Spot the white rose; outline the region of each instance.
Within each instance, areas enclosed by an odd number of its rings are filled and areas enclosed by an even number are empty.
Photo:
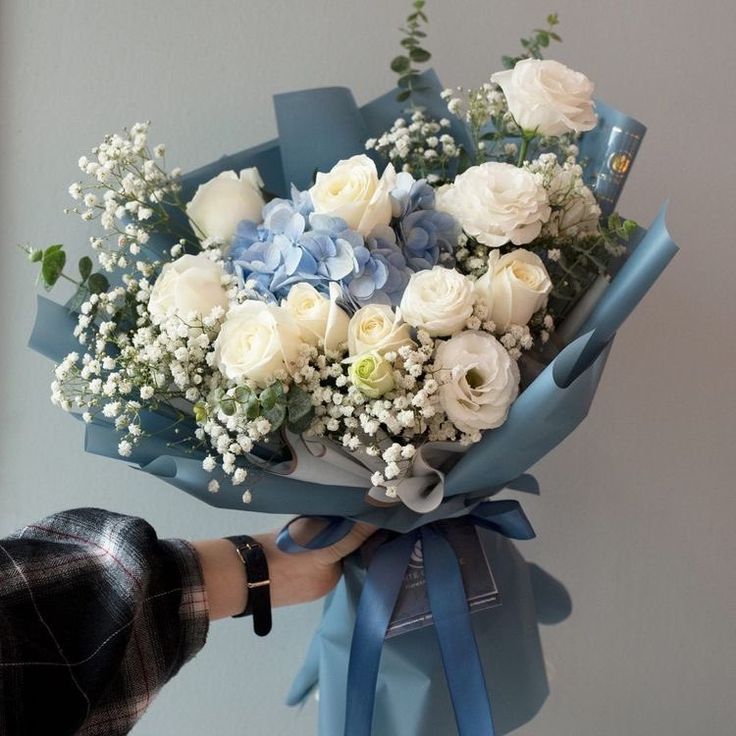
[[[540,235],[543,223],[547,221],[551,212],[545,188],[535,175],[527,170],[506,163],[488,162],[470,168],[456,178],[453,184],[442,188],[437,193],[437,209],[447,212],[456,218],[467,235],[490,247],[499,247],[510,241],[516,245],[527,244]]]
[[[231,308],[215,342],[214,358],[219,369],[226,377],[234,381],[253,380],[260,388],[269,385],[275,373],[284,369],[288,370],[297,358],[301,344],[300,329],[285,309],[253,299]]]
[[[253,167],[241,171],[239,176],[233,171],[224,171],[209,181],[199,186],[193,198],[186,206],[186,212],[195,231],[201,238],[221,241],[227,243],[231,241],[239,222],[243,220],[251,220],[258,223],[262,221],[262,209],[265,203],[261,191],[263,183],[257,168]]]
[[[402,297],[400,308],[403,319],[414,327],[425,329],[432,336],[450,336],[462,330],[467,320],[472,314],[475,297],[472,282],[457,271],[436,265],[433,269],[416,272],[412,275]]]
[[[317,172],[315,184],[309,190],[315,213],[328,215],[342,218],[350,228],[359,232],[365,236],[369,235],[376,225],[388,225],[392,216],[390,193],[395,187],[396,174],[392,164],[388,165],[379,179],[375,164],[368,156],[361,154],[338,162],[329,173]]]
[[[354,356],[373,351],[382,355],[388,352],[395,352],[404,346],[411,346],[415,344],[411,337],[410,327],[387,305],[372,304],[359,309],[350,320],[348,328],[348,339],[349,355]]]
[[[347,341],[349,317],[336,303],[341,289],[334,282],[330,284],[330,297],[328,298],[321,294],[310,284],[301,282],[292,286],[286,299],[282,301],[282,307],[290,314],[301,330],[303,341],[315,346],[319,341],[323,342],[326,349],[335,351],[339,345]]]
[[[594,84],[585,76],[554,60],[525,59],[517,63],[513,69],[492,74],[491,80],[502,88],[511,113],[518,124],[525,131],[534,132],[546,136],[560,136],[571,131],[579,132],[591,130],[596,126],[598,119],[592,98]]]
[[[441,405],[451,422],[460,430],[467,433],[499,427],[506,420],[509,408],[518,395],[520,375],[518,367],[500,343],[491,335],[485,332],[466,331],[446,341],[442,341],[436,349],[435,366],[440,383],[439,396]]]
[[[534,314],[545,306],[552,284],[543,262],[537,255],[524,249],[517,249],[501,257],[496,249],[490,252],[487,272],[474,283],[477,296],[489,307],[489,317],[496,325],[496,330],[500,333],[506,331],[510,325],[526,325]]]
[[[221,282],[224,275],[222,268],[204,255],[184,255],[175,261],[165,264],[153,287],[148,305],[149,312],[154,323],[159,323],[172,314],[176,314],[183,318],[193,314],[203,317],[208,316],[215,307],[221,307],[225,312],[229,306],[226,292]]]

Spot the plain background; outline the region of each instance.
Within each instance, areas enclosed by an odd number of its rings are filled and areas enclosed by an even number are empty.
[[[731,0],[624,0],[601,2],[530,0],[513,4],[429,0],[430,45],[438,72],[446,84],[479,84],[500,67],[500,54],[517,50],[517,38],[558,9],[564,43],[550,54],[592,77],[602,98],[647,123],[650,129],[620,204],[624,214],[648,225],[666,197],[671,199],[669,226],[683,250],[620,334],[592,412],[582,428],[534,469],[544,491],[525,504],[540,537],[521,551],[563,581],[573,597],[574,612],[563,624],[542,630],[553,692],[539,717],[516,733],[526,736],[733,735],[736,718],[736,493],[734,489],[734,369],[736,165],[734,161],[736,7]],[[89,232],[79,220],[62,215],[78,157],[108,133],[140,119],[154,121],[153,138],[168,143],[169,161],[189,169],[267,139],[276,130],[269,97],[276,92],[330,84],[349,85],[360,103],[382,93],[394,83],[389,67],[410,2],[337,0],[79,1],[1,0],[0,19],[0,535],[59,509],[93,505],[146,517],[163,536],[204,537],[267,529],[281,519],[214,510],[121,464],[81,453],[82,429],[48,402],[51,365],[25,348],[34,317],[34,269],[14,247],[18,242],[42,246],[61,241],[80,256]],[[241,620],[216,624],[206,648],[163,692],[134,732],[138,734],[314,734],[315,704],[294,712],[281,702],[318,617],[319,605],[276,612],[274,634],[258,641]]]

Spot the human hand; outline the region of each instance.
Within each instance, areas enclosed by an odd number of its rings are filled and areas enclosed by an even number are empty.
[[[341,574],[341,560],[359,547],[377,528],[363,523],[356,523],[352,530],[341,540],[334,545],[323,549],[292,554],[282,552],[276,545],[278,530],[253,536],[264,548],[269,567],[271,602],[273,607],[293,605],[311,601],[326,595],[337,583]],[[194,542],[201,564],[211,620],[235,615],[244,610],[247,602],[246,576],[244,567],[233,544],[225,539],[213,539]],[[319,528],[319,522],[309,519],[300,519],[292,525],[290,530],[295,539],[304,540],[312,537]]]

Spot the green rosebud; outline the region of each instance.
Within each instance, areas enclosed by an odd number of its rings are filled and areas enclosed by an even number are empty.
[[[352,383],[364,394],[370,398],[378,398],[393,389],[395,385],[392,365],[377,352],[371,351],[361,355],[351,363],[349,370],[349,376]]]

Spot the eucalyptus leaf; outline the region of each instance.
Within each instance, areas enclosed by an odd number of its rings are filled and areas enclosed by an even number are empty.
[[[411,65],[410,59],[406,56],[396,56],[391,62],[390,67],[395,73],[402,74],[409,70]]]
[[[82,279],[84,281],[89,277],[92,271],[93,264],[91,259],[87,256],[83,256],[79,261],[78,266],[79,272]]]
[[[283,423],[286,417],[286,407],[282,404],[278,403],[268,410],[264,409],[261,413],[261,416],[268,420],[271,425],[271,430],[274,431],[278,429]]]
[[[418,63],[422,63],[428,61],[431,57],[431,53],[419,47],[414,47],[410,52],[410,56],[411,60]]]
[[[63,246],[52,246],[44,251],[42,262],[41,271],[42,279],[46,288],[49,289],[57,282],[63,271],[64,266],[66,262],[66,255],[62,249]]]
[[[219,407],[222,412],[227,416],[231,416],[235,414],[236,410],[236,402],[229,398],[222,401]]]
[[[245,386],[238,386],[234,392],[234,396],[237,402],[243,404],[247,403],[250,398],[251,398],[253,393],[249,387]]]
[[[109,280],[102,274],[98,272],[89,276],[87,283],[90,293],[97,294],[107,291],[109,287]]]
[[[259,417],[261,410],[261,405],[256,396],[251,394],[250,398],[249,398],[245,404],[244,410],[246,418],[250,421],[254,420]]]

